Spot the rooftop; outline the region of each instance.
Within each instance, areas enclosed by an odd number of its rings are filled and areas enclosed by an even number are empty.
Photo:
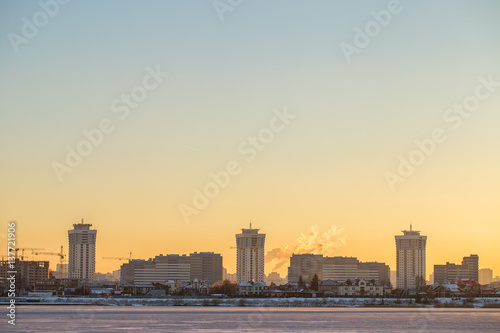
[[[405,234],[403,235],[420,235],[420,231],[414,231],[412,228],[412,224],[410,224],[410,228],[409,232],[408,230],[403,230],[401,231]]]
[[[84,223],[84,219],[82,217],[81,222],[82,223],[73,224],[74,229],[84,229],[89,230],[92,225],[93,224],[88,224]]]
[[[260,229],[253,229],[252,227],[252,223],[249,224],[249,229],[243,228],[241,229],[243,234],[258,234],[258,233]]]

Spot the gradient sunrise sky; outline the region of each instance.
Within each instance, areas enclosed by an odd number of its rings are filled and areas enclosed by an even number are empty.
[[[354,42],[355,30],[374,20],[371,11],[387,10],[389,1],[244,1],[220,19],[211,1],[73,1],[67,4],[15,52],[8,34],[21,35],[25,17],[30,21],[41,8],[37,1],[2,1],[0,5],[0,124],[0,221],[4,222],[1,254],[6,253],[5,234],[8,220],[18,221],[17,246],[57,251],[62,244],[67,249],[67,230],[83,218],[97,229],[97,272],[117,270],[121,262],[100,259],[105,256],[149,258],[159,254],[210,251],[222,253],[227,271],[235,272],[234,234],[250,222],[267,235],[266,249],[297,246],[297,236],[308,233],[314,225],[321,234],[335,226],[342,243],[329,249],[329,255],[355,256],[364,261],[383,261],[395,270],[395,235],[410,225],[428,236],[427,274],[432,273],[432,265],[460,261],[464,255],[479,254],[481,268],[490,267],[500,276],[500,157],[500,86],[455,130],[442,118],[447,109],[473,95],[481,77],[500,82],[500,3],[496,1],[401,1],[399,13],[348,63],[339,45]],[[407,157],[416,147],[414,141],[429,138],[436,127],[444,129],[448,138],[393,192],[384,178],[386,171],[396,172],[400,155]],[[179,204],[192,205],[193,188],[201,189],[211,180],[209,172],[219,172],[232,160],[239,161],[242,171],[187,224],[179,210]],[[64,163],[67,145],[74,148],[84,137],[81,131],[95,129],[104,118],[111,119],[115,129],[60,182],[53,169],[53,161]],[[285,109],[296,117],[250,163],[238,151],[238,145],[268,126],[274,111]],[[124,120],[112,110],[111,103],[142,83],[148,67],[170,73]],[[53,269],[59,258],[54,256],[36,256],[50,261]]]

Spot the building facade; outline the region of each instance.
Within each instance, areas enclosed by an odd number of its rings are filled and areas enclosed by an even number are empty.
[[[68,270],[68,266],[70,266],[66,263],[57,263],[56,267],[56,271],[54,271],[54,277],[57,279],[65,279],[69,278]]]
[[[218,281],[222,280],[222,255],[211,252],[204,252],[199,253],[195,252],[188,255],[169,254],[156,256],[154,259],[144,260],[133,260],[121,266],[121,274],[120,281],[124,284],[145,284],[160,283],[171,280],[174,281],[186,282],[195,280],[202,281],[210,285]]]
[[[226,268],[223,268],[223,280],[228,280],[232,282],[236,282],[237,278],[237,274],[235,273],[228,273]]]
[[[298,282],[300,275],[305,282],[310,281],[315,274],[323,281],[328,280],[343,282],[349,280],[361,279],[369,281],[374,280],[386,285],[390,284],[390,267],[384,263],[374,262],[361,262],[355,257],[324,257],[320,254],[293,254],[290,260],[290,266],[288,272],[288,282]]]
[[[73,230],[68,230],[69,246],[69,263],[68,270],[69,278],[74,279],[89,280],[93,280],[95,271],[96,239],[97,230],[89,229],[93,224],[85,224],[82,219],[81,223],[77,224],[73,224]]]
[[[0,261],[0,279],[5,280],[13,274],[9,272],[15,271],[15,282],[16,288],[21,289],[27,289],[32,287],[36,281],[46,279],[48,279],[49,275],[49,261],[25,261],[17,259],[13,262],[8,260]],[[14,263],[14,270],[9,266]],[[4,287],[8,289],[6,284]]]
[[[360,262],[359,266],[358,266],[361,273],[359,277],[355,277],[359,279],[370,280],[374,280],[380,283],[385,285],[390,286],[390,267],[384,263],[374,262]]]
[[[404,230],[402,235],[395,235],[396,247],[397,275],[397,288],[402,289],[414,289],[421,285],[425,285],[426,271],[426,246],[427,236],[420,235],[420,231],[414,231],[410,224],[410,230]]]
[[[391,286],[394,288],[396,288],[397,284],[397,271],[393,270],[391,270],[390,273],[390,278]]]
[[[153,260],[154,271],[154,275],[155,279],[150,282],[161,282],[166,280],[183,281],[190,281],[191,277],[191,269],[190,260],[189,256],[185,255],[173,254],[169,254],[163,255],[156,256]],[[147,274],[151,273],[146,269],[142,277],[144,281],[139,283],[147,283]]]
[[[281,275],[277,272],[271,272],[264,278],[264,282],[269,286],[272,284],[274,284],[278,286],[280,285],[284,285],[288,282],[286,278],[281,277]]]
[[[310,281],[314,275],[318,275],[319,280],[323,280],[323,264],[324,258],[322,254],[292,254],[292,257],[290,257],[290,265],[288,269],[288,282],[298,282],[301,276],[304,282]]]
[[[343,282],[349,280],[357,279],[370,280],[374,280],[383,284],[388,285],[390,284],[390,267],[384,263],[376,262],[361,262],[355,257],[325,257],[323,265],[323,279]]]
[[[189,258],[190,266],[190,278],[192,281],[196,279],[203,281],[210,285],[214,283],[223,279],[223,260],[221,255],[211,252],[202,252],[198,253],[196,252],[190,254]]]
[[[491,269],[487,268],[483,268],[478,271],[479,277],[479,283],[482,285],[486,285],[490,284],[493,280],[493,272]]]
[[[237,256],[237,282],[250,282],[248,281],[260,282],[264,281],[264,262],[265,234],[258,233],[260,229],[252,229],[251,224],[249,229],[241,229],[243,233],[236,234]]]
[[[479,259],[478,255],[472,254],[468,257],[463,257],[462,266],[464,266],[464,270],[468,273],[468,277],[464,279],[472,279],[478,282],[479,278]]]
[[[478,264],[479,260],[478,255],[471,255],[468,257],[464,257],[461,265],[456,264],[447,262],[445,265],[434,265],[434,282],[442,284],[449,283],[454,280],[471,279],[477,282],[479,279],[479,273]]]

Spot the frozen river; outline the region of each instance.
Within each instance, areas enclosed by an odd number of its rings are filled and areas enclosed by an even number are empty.
[[[500,332],[500,309],[474,309],[362,308],[264,308],[194,307],[110,307],[88,306],[21,306],[17,307],[16,327],[7,324],[8,317],[4,314],[0,326],[0,332],[149,332],[329,332]]]

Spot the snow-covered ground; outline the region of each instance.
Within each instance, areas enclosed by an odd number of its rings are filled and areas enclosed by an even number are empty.
[[[368,307],[372,306],[395,307],[460,307],[466,304],[470,307],[481,308],[487,305],[495,305],[500,306],[500,298],[474,298],[472,304],[465,298],[455,300],[443,298],[438,298],[428,304],[415,303],[415,299],[363,298],[267,298],[170,298],[134,298],[90,297],[60,297],[52,296],[50,297],[20,297],[16,298],[16,305],[26,304],[41,305],[71,305],[75,304],[84,305],[125,306],[211,306],[234,307],[242,306],[255,307]],[[7,304],[10,300],[7,298],[0,298],[0,304]]]

